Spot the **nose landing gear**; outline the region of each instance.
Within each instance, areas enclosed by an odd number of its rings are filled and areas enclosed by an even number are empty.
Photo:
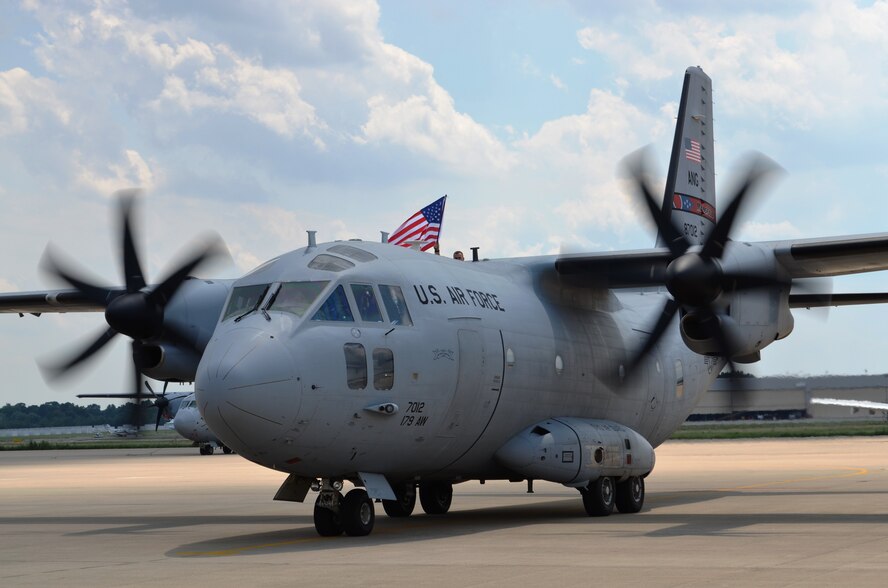
[[[344,532],[350,536],[364,536],[370,534],[374,526],[375,520],[375,511],[373,502],[364,489],[356,488],[348,492],[344,497],[340,491],[342,487],[342,481],[325,479],[321,482],[319,492],[314,509],[314,522],[316,530],[320,536],[338,536]]]

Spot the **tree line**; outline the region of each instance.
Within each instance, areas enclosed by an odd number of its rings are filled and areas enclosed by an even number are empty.
[[[70,403],[49,402],[39,405],[7,404],[0,408],[0,429],[11,429],[41,427],[85,426],[108,424],[114,426],[120,426],[126,424],[134,424],[134,406],[131,402],[120,406],[110,404],[103,408],[97,404],[83,406]],[[142,424],[155,423],[157,408],[147,401],[142,404],[141,418]]]

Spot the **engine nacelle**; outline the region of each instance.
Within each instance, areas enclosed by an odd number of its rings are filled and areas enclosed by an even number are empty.
[[[634,430],[611,421],[568,417],[546,420],[526,429],[511,439],[496,452],[495,456],[502,465],[527,478],[551,481],[573,486],[584,485],[603,476],[612,476],[621,480],[631,476],[645,476],[653,470],[655,459],[654,450],[648,441]]]
[[[164,314],[164,325],[174,325],[179,333],[183,333],[187,339],[185,346],[180,342],[175,343],[164,339],[163,335],[142,345],[140,351],[142,356],[139,362],[143,374],[153,379],[188,382],[194,381],[202,350],[205,348],[214,331],[231,287],[232,280],[208,280],[189,278],[184,282],[175,296],[166,307]]]
[[[788,301],[790,281],[776,260],[771,249],[751,243],[729,241],[719,264],[729,276],[731,272],[754,274],[772,278],[774,283],[757,288],[733,290],[726,283],[725,290],[713,303],[717,313],[691,311],[681,317],[680,328],[682,339],[689,349],[702,355],[722,355],[725,349],[715,334],[720,333],[733,349],[732,361],[739,363],[750,363],[758,360],[762,349],[773,342],[789,335],[793,329],[794,323]]]
[[[160,344],[158,345],[143,345],[141,350],[142,356],[140,363],[142,367],[142,373],[152,379],[167,381],[179,381],[184,382],[193,381],[201,357],[192,350],[182,348],[168,344]]]

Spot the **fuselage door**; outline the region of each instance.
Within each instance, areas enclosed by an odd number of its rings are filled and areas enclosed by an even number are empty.
[[[437,436],[441,443],[442,453],[451,462],[456,460],[471,448],[485,430],[492,417],[501,393],[503,372],[503,349],[500,331],[492,329],[458,329],[459,359],[457,384],[452,400],[442,421]]]

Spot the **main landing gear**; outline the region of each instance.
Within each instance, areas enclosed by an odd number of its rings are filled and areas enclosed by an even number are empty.
[[[615,507],[622,513],[637,513],[642,509],[645,494],[644,479],[639,476],[631,476],[618,484],[613,477],[603,476],[579,489],[587,515],[592,516],[606,516],[612,513]]]

